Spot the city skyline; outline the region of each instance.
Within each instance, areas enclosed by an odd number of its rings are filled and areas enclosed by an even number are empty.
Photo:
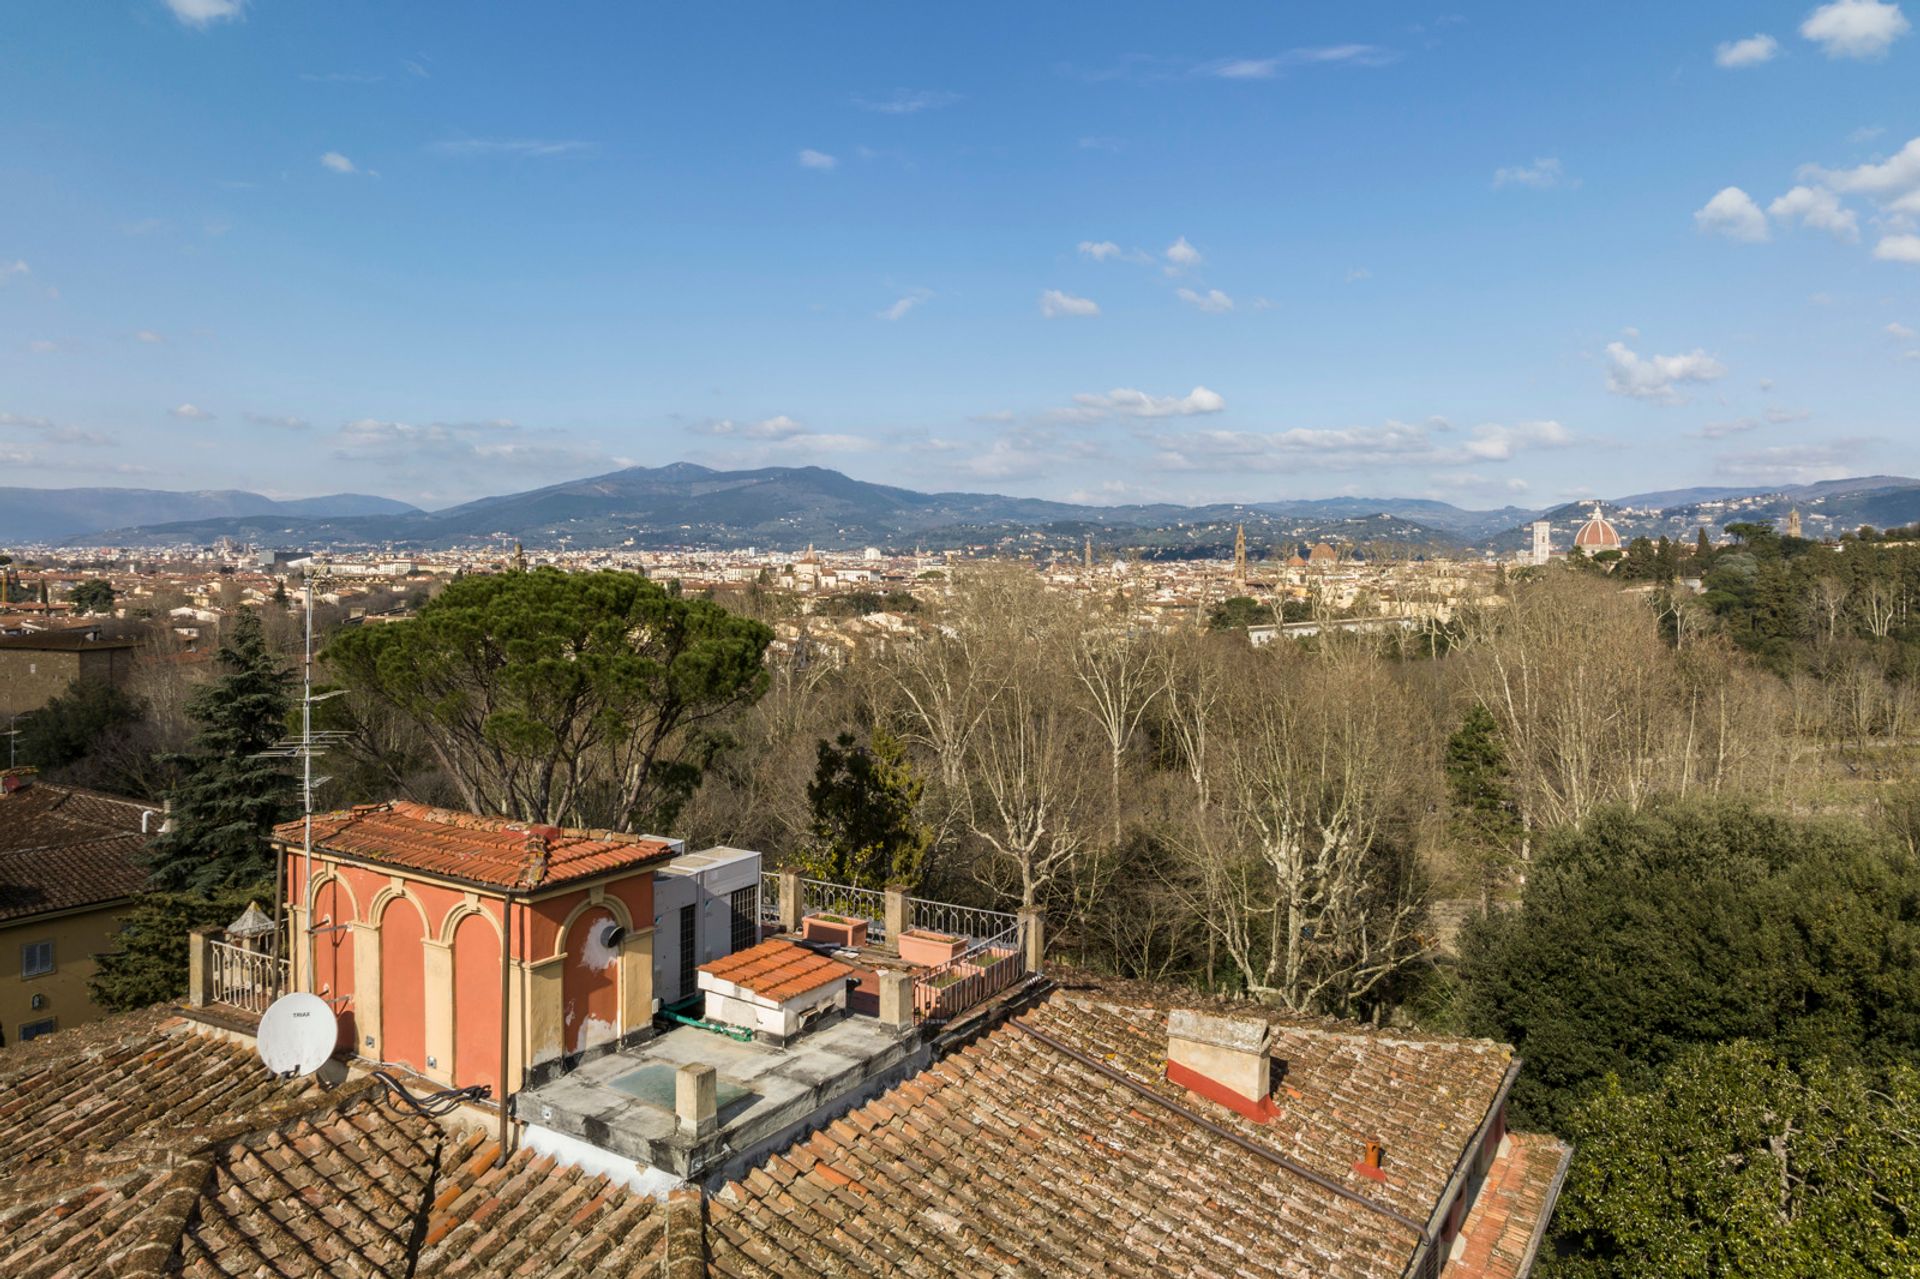
[[[17,6],[0,19],[10,214],[0,227],[0,460],[12,484],[376,492],[431,508],[639,464],[823,465],[878,483],[1101,503],[1247,501],[1356,494],[1531,507],[1682,484],[1763,486],[1920,469],[1911,403],[1920,384],[1920,43],[1894,3],[1707,5],[1584,27],[1516,6],[1267,14],[1103,7],[1098,24],[1066,9],[864,10],[831,27],[778,7],[736,17],[591,8],[471,16],[447,6],[302,8],[276,0],[126,0],[106,6]]]

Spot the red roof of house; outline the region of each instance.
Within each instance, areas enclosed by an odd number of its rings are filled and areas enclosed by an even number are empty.
[[[761,998],[777,1002],[855,975],[852,967],[791,942],[774,939],[700,966],[699,971],[732,983]]]
[[[399,800],[313,816],[314,848],[381,865],[417,870],[505,889],[526,889],[665,860],[673,855],[676,845],[657,838],[610,831],[564,828],[478,815]],[[300,820],[277,825],[274,836],[285,844],[298,845],[304,837]]]

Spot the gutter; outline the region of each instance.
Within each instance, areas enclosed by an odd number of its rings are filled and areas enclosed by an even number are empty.
[[[1432,1247],[1441,1224],[1452,1202],[1468,1177],[1472,1164],[1483,1147],[1496,1116],[1500,1115],[1510,1092],[1519,1075],[1523,1062],[1517,1055],[1512,1061],[1471,1142],[1466,1146],[1438,1200],[1423,1235],[1422,1247],[1405,1273],[1419,1275],[1424,1253]]]

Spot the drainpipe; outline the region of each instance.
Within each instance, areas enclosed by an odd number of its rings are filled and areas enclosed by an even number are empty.
[[[508,1156],[508,1087],[511,957],[513,938],[511,927],[512,893],[503,896],[499,1063],[497,1096],[498,1112],[498,1152],[495,1167],[504,1166]]]

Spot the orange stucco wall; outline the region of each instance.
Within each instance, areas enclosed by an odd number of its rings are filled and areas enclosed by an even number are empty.
[[[455,1049],[452,1074],[457,1085],[484,1083],[497,1090],[499,1085],[500,1016],[500,941],[496,925],[481,914],[468,913],[455,925],[453,962],[454,982],[453,1016]]]
[[[312,901],[311,919],[319,928],[343,927],[314,936],[313,984],[330,998],[342,1015],[342,1046],[428,1074],[430,1025],[450,1026],[432,1072],[461,1086],[480,1082],[499,1087],[501,898],[377,867],[339,862],[317,850],[312,860],[317,896],[306,887],[304,857],[289,849],[286,863],[291,902]],[[652,872],[649,868],[597,887],[572,889],[514,907],[508,953],[522,965],[534,966],[566,954],[556,995],[565,1004],[555,1015],[567,1053],[635,1028],[620,1025],[620,987],[614,966],[589,943],[595,928],[610,921],[632,930],[652,926]],[[377,957],[380,973],[356,973],[356,952],[362,968]],[[364,1008],[356,990],[357,976],[370,984]],[[373,936],[356,938],[355,924],[373,926]]]
[[[395,897],[387,903],[379,918],[380,941],[382,1018],[382,1058],[421,1071],[426,1070],[424,953],[422,943],[427,935],[426,922],[412,901],[405,897]]]
[[[620,1035],[616,953],[598,942],[606,927],[617,922],[612,911],[596,905],[575,920],[567,935],[567,955],[563,978],[563,1029],[565,1050],[572,1054],[613,1039]]]

